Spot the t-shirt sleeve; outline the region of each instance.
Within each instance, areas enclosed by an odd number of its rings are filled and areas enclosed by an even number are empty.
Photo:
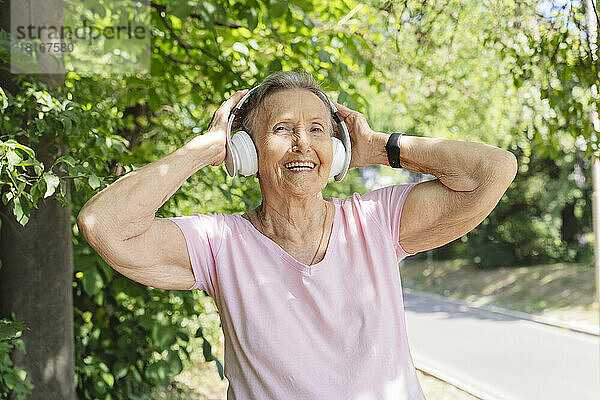
[[[188,290],[205,290],[210,296],[214,297],[215,292],[216,264],[215,260],[222,242],[223,216],[220,212],[216,214],[203,214],[187,215],[165,218],[174,222],[180,229],[184,235],[195,281],[193,286]]]
[[[361,200],[371,200],[376,203],[371,212],[373,216],[379,223],[384,231],[390,234],[395,247],[396,254],[399,260],[407,256],[413,255],[417,253],[407,253],[402,247],[399,242],[400,224],[401,216],[404,204],[408,194],[411,189],[419,183],[408,183],[393,185],[374,190],[361,196]]]

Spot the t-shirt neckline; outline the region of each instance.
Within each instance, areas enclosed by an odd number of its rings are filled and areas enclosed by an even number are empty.
[[[336,245],[336,240],[339,229],[340,210],[339,205],[340,199],[334,197],[332,198],[334,205],[334,217],[332,229],[323,259],[317,263],[309,266],[297,260],[275,242],[261,232],[249,221],[240,214],[233,214],[238,218],[244,221],[244,223],[250,231],[254,232],[260,240],[279,254],[281,258],[294,268],[308,275],[310,275],[322,269],[329,261]]]

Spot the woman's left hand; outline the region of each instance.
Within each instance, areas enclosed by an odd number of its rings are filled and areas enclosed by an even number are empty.
[[[351,159],[349,168],[361,168],[370,164],[371,155],[373,151],[372,144],[372,140],[376,132],[371,129],[364,115],[334,101],[340,117],[345,123],[349,133],[351,141]]]

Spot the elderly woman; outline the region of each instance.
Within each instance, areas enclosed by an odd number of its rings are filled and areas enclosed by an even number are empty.
[[[202,289],[213,297],[218,308],[225,337],[225,374],[229,380],[227,399],[424,399],[408,346],[398,261],[409,255],[439,247],[471,231],[491,212],[516,175],[517,163],[513,153],[485,144],[428,138],[401,136],[398,160],[405,169],[435,175],[438,179],[416,184],[393,185],[361,195],[356,193],[344,200],[336,198],[324,199],[321,192],[328,182],[333,155],[331,135],[335,134],[332,110],[311,75],[283,71],[266,78],[242,121],[258,152],[258,174],[263,203],[243,214],[199,214],[169,218],[155,218],[155,212],[193,173],[208,165],[219,166],[226,157],[226,127],[230,113],[247,91],[237,92],[218,108],[206,133],[194,138],[178,150],[123,177],[90,199],[77,218],[84,237],[115,270],[142,284],[165,289]],[[386,147],[390,134],[373,131],[362,114],[334,103],[350,134],[352,149],[350,168],[391,163]],[[310,162],[308,168],[294,167],[293,161]]]

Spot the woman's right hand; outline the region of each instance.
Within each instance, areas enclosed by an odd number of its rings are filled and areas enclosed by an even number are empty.
[[[226,134],[228,121],[232,110],[242,98],[247,93],[249,89],[245,89],[236,92],[229,98],[223,102],[213,115],[205,135],[213,135],[220,145],[219,150],[219,154],[215,155],[215,161],[210,165],[214,166],[218,166],[222,164],[225,159],[226,153]],[[239,127],[239,123],[236,121],[232,127],[232,131]]]

